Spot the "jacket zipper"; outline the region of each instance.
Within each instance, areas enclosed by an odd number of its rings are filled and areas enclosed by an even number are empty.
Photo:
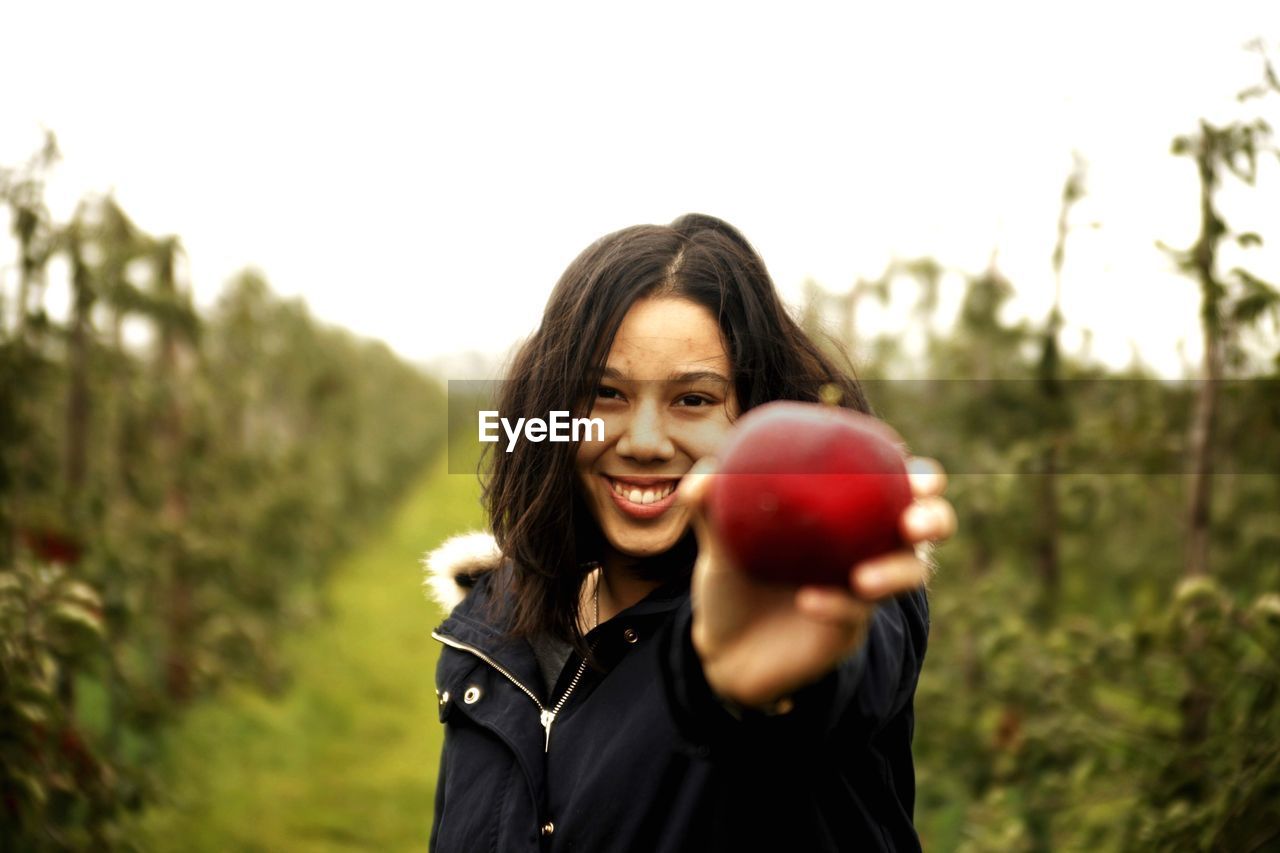
[[[583,660],[565,692],[553,708],[547,709],[539,699],[535,693],[513,676],[510,672],[491,657],[474,647],[432,630],[432,637],[446,645],[473,654],[490,665],[530,698],[537,706],[540,712],[540,722],[545,732],[544,753],[549,752],[549,743],[552,726],[557,716],[584,675],[587,661]],[[594,649],[595,643],[590,647]]]

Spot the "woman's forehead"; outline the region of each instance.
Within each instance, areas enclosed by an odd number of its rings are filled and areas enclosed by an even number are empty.
[[[727,377],[730,364],[721,330],[710,311],[697,303],[677,298],[651,298],[637,301],[626,314],[615,335],[607,360],[607,367],[624,377],[636,379],[667,379],[676,374],[704,372],[721,372]]]

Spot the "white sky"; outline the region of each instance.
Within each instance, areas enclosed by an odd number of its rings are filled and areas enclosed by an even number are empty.
[[[1175,275],[1154,241],[1188,246],[1199,224],[1193,166],[1167,153],[1172,135],[1193,130],[1200,115],[1219,120],[1240,114],[1233,94],[1259,79],[1260,61],[1240,46],[1261,35],[1280,60],[1280,2],[1202,3],[758,3],[208,4],[12,3],[0,10],[0,164],[17,164],[37,146],[42,124],[56,131],[65,157],[49,190],[56,216],[66,216],[82,192],[113,189],[126,211],[147,231],[182,235],[198,300],[207,306],[236,269],[255,264],[282,294],[302,294],[318,316],[385,341],[415,361],[467,350],[497,352],[535,327],[550,289],[568,262],[595,237],[636,222],[665,222],[690,209],[715,214],[739,226],[762,253],[787,301],[797,304],[806,276],[833,290],[881,273],[888,258],[929,253],[944,263],[977,272],[996,249],[1002,269],[1020,290],[1015,312],[1041,318],[1051,294],[1050,262],[1060,191],[1075,148],[1090,162],[1089,197],[1076,210],[1080,228],[1069,242],[1064,286],[1070,345],[1083,325],[1094,329],[1094,356],[1124,364],[1133,341],[1162,373],[1179,373],[1178,338],[1196,358],[1196,285]],[[1280,169],[1269,163],[1256,190],[1225,196],[1227,221],[1280,242]],[[1247,256],[1255,273],[1280,280],[1280,252],[1270,245]]]

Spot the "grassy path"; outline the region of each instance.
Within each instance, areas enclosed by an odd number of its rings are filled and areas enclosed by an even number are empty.
[[[292,640],[285,651],[295,679],[287,694],[274,700],[236,689],[192,710],[169,736],[165,772],[169,802],[146,812],[131,833],[147,851],[426,850],[442,730],[436,716],[433,671],[440,649],[429,633],[442,616],[422,595],[418,559],[451,532],[481,526],[474,476],[446,475],[443,456],[407,494],[383,529],[372,532],[365,546],[337,567],[328,593],[334,617]]]

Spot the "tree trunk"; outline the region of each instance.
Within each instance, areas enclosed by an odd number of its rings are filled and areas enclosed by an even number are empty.
[[[1187,541],[1185,573],[1188,577],[1207,575],[1210,571],[1209,548],[1212,499],[1212,479],[1214,467],[1213,448],[1217,416],[1217,387],[1220,376],[1220,343],[1206,328],[1205,335],[1206,355],[1203,378],[1197,391],[1190,443],[1191,461],[1191,481],[1187,512]]]
[[[73,246],[72,253],[74,300],[68,348],[69,376],[65,454],[65,485],[64,500],[68,516],[75,519],[80,507],[80,500],[87,474],[90,406],[89,372],[89,352],[90,342],[89,317],[93,299],[88,270],[84,265],[77,248]]]
[[[168,340],[164,348],[172,353],[165,361],[171,396],[161,421],[162,458],[166,460],[170,478],[166,488],[162,513],[168,536],[167,561],[169,572],[169,582],[167,608],[168,648],[165,666],[167,693],[175,703],[185,703],[192,697],[193,691],[190,638],[195,625],[192,584],[182,544],[188,509],[182,471],[184,463],[182,457],[183,435],[182,413],[176,396],[179,380],[176,371],[172,342]]]
[[[1038,369],[1042,411],[1046,415],[1048,433],[1040,454],[1036,493],[1034,549],[1037,575],[1040,581],[1038,615],[1049,620],[1055,615],[1060,594],[1060,526],[1057,479],[1059,447],[1061,440],[1061,415],[1064,405],[1061,383],[1057,341],[1058,310],[1055,304],[1046,327],[1042,357]]]
[[[1215,277],[1216,250],[1225,228],[1213,206],[1213,193],[1217,185],[1216,159],[1218,155],[1216,131],[1202,121],[1195,157],[1200,180],[1201,229],[1192,252],[1192,261],[1202,294],[1201,319],[1204,346],[1202,379],[1198,390],[1190,436],[1191,480],[1186,520],[1187,539],[1184,572],[1187,577],[1207,576],[1210,572],[1210,549],[1213,461],[1213,450],[1217,412],[1218,381],[1221,377],[1224,345],[1221,306],[1225,288]],[[1213,702],[1210,687],[1194,667],[1188,666],[1188,686],[1182,700],[1182,740],[1193,768],[1202,767],[1203,759],[1200,750],[1208,735]],[[1184,653],[1192,660],[1198,657],[1205,643],[1202,631],[1192,630]]]
[[[184,545],[188,508],[185,450],[185,417],[182,404],[183,370],[178,331],[166,322],[159,330],[157,361],[158,380],[167,393],[158,426],[160,446],[158,455],[165,463],[168,475],[162,512],[168,536],[167,647],[165,666],[167,693],[175,703],[185,703],[192,698],[194,690],[191,639],[197,620],[194,605],[194,589]],[[174,269],[176,244],[166,241],[156,255],[157,290],[162,298],[176,302],[177,288]]]
[[[15,339],[20,347],[25,341],[26,330],[29,321],[27,306],[29,305],[32,281],[32,272],[28,246],[23,241],[20,245],[21,260],[20,265],[19,289],[16,307],[17,321],[15,332]]]
[[[170,635],[169,656],[166,667],[170,697],[180,702],[189,699],[191,694],[190,671],[189,634],[193,626],[192,609],[192,592],[181,545],[188,509],[182,474],[183,418],[177,395],[179,386],[177,346],[171,335],[165,333],[162,345],[162,368],[164,380],[169,386],[169,398],[160,421],[161,458],[166,461],[169,477],[165,492],[162,514],[170,539],[169,555],[170,581],[168,611],[167,615]]]
[[[1192,478],[1187,517],[1187,545],[1185,573],[1188,577],[1208,575],[1210,570],[1209,554],[1213,465],[1213,446],[1217,409],[1217,381],[1220,371],[1220,341],[1205,328],[1205,376],[1198,390],[1191,442],[1192,462]],[[1188,666],[1188,685],[1181,701],[1182,723],[1181,738],[1190,755],[1189,761],[1192,767],[1202,767],[1203,759],[1197,752],[1208,736],[1213,699],[1210,687],[1194,667]],[[1205,644],[1204,632],[1194,625],[1188,637],[1185,652],[1189,660],[1198,657]]]
[[[1043,452],[1041,462],[1042,468],[1038,480],[1036,564],[1040,583],[1041,606],[1042,616],[1051,617],[1056,611],[1056,605],[1060,595],[1061,579],[1059,552],[1060,530],[1060,517],[1057,496],[1057,444],[1051,436],[1050,442]]]
[[[1198,389],[1190,437],[1191,483],[1187,512],[1187,543],[1184,572],[1189,577],[1207,575],[1209,571],[1209,542],[1212,496],[1213,448],[1216,422],[1218,381],[1221,377],[1223,352],[1221,309],[1224,287],[1215,277],[1216,247],[1225,228],[1213,207],[1213,193],[1217,184],[1215,132],[1203,123],[1195,154],[1200,181],[1201,228],[1197,241],[1192,250],[1192,260],[1202,296],[1201,315],[1204,348],[1201,384]]]
[[[1051,261],[1054,277],[1054,302],[1046,320],[1038,383],[1048,417],[1049,433],[1041,455],[1041,472],[1038,495],[1036,556],[1037,570],[1041,583],[1041,611],[1044,616],[1052,617],[1056,611],[1061,585],[1060,556],[1060,520],[1057,475],[1066,401],[1063,396],[1059,334],[1062,323],[1062,273],[1065,262],[1065,250],[1070,228],[1070,210],[1083,194],[1085,162],[1076,154],[1073,166],[1064,184],[1056,230],[1056,239]]]

